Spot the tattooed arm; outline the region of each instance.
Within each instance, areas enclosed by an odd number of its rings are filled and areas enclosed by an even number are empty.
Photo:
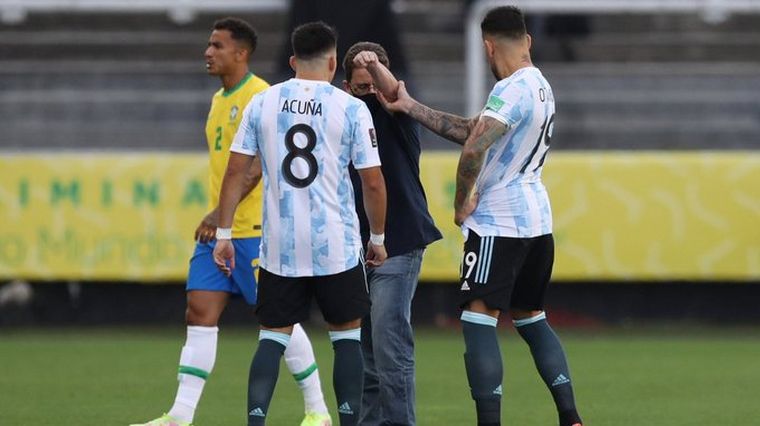
[[[485,153],[490,146],[508,131],[508,127],[500,121],[490,117],[482,117],[477,123],[464,144],[457,169],[455,200],[454,204],[455,210],[455,223],[460,226],[468,216],[474,211],[478,201],[478,195],[475,183],[483,164]]]
[[[387,110],[394,112],[403,112],[422,124],[435,133],[458,144],[463,146],[478,118],[468,119],[451,114],[435,110],[420,103],[411,97],[406,90],[404,83],[397,81],[395,77],[380,61],[375,52],[363,51],[355,56],[354,63],[357,67],[365,67],[372,76],[374,84],[378,90],[377,97]]]
[[[407,114],[427,128],[440,136],[458,144],[463,145],[469,136],[478,120],[477,117],[469,119],[455,115],[436,110],[420,103],[411,97],[406,90],[405,85],[403,81],[398,81],[397,98],[394,102],[382,96],[377,96],[387,110],[395,112],[401,112]]]
[[[415,100],[413,105],[410,109],[408,115],[415,119],[427,128],[440,136],[460,145],[464,145],[477,122],[477,118],[466,118],[436,110],[420,103]]]

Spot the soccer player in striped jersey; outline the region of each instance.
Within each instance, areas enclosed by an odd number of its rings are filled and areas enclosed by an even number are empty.
[[[248,62],[256,46],[256,33],[248,23],[236,18],[226,18],[216,22],[205,53],[207,74],[219,77],[223,86],[213,97],[206,125],[210,169],[209,180],[209,212],[194,232],[197,244],[190,262],[187,284],[187,339],[181,353],[179,369],[179,386],[174,404],[167,414],[146,424],[148,426],[175,426],[189,425],[192,421],[206,381],[215,363],[219,318],[226,305],[230,295],[242,295],[248,303],[255,304],[257,298],[255,273],[261,234],[262,198],[261,188],[254,189],[252,176],[259,172],[259,163],[252,165],[245,189],[241,192],[240,207],[232,224],[232,240],[237,250],[237,268],[229,278],[217,269],[212,256],[218,219],[217,203],[232,141],[243,116],[243,110],[253,96],[269,87],[265,81],[250,72]],[[321,389],[318,371],[310,342],[300,325],[295,325],[291,344],[285,354],[286,363],[304,393],[306,415],[301,426],[329,426],[331,422]]]
[[[293,325],[308,319],[311,300],[315,298],[327,323],[335,354],[334,385],[341,425],[357,425],[361,407],[363,363],[360,342],[361,320],[370,310],[359,225],[348,167],[351,162],[359,172],[371,235],[367,246],[366,261],[371,266],[380,266],[387,256],[384,244],[386,194],[371,114],[364,103],[330,84],[337,68],[336,35],[332,28],[321,22],[303,24],[294,30],[291,37],[294,55],[289,62],[296,72],[295,78],[273,86],[253,98],[246,109],[233,143],[220,197],[220,220],[214,257],[219,268],[228,274],[235,270],[235,248],[229,238],[233,215],[245,186],[245,176],[256,158],[260,159],[264,186],[264,212],[257,313],[260,321],[259,345],[252,361],[249,383],[248,425],[264,425],[278,374],[279,359],[290,344]]]
[[[488,12],[481,25],[486,53],[493,73],[498,81],[490,93],[486,106],[480,116],[471,120],[433,110],[411,99],[400,85],[397,100],[385,106],[407,113],[438,134],[464,145],[458,166],[455,199],[455,223],[462,226],[465,242],[460,286],[463,331],[466,345],[465,364],[472,396],[475,401],[479,425],[499,425],[503,375],[501,355],[496,336],[496,325],[501,312],[508,311],[517,330],[529,346],[539,373],[551,392],[557,408],[560,426],[580,426],[581,420],[577,412],[566,357],[559,340],[547,322],[543,309],[545,292],[550,279],[554,256],[551,210],[548,196],[541,178],[553,130],[555,107],[552,89],[539,70],[532,65],[529,52],[531,42],[520,10],[514,7],[498,7]]]

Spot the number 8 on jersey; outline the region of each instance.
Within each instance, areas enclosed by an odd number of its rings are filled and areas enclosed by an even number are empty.
[[[317,136],[313,128],[306,124],[301,123],[291,127],[286,134],[285,139],[285,143],[288,153],[285,157],[282,163],[282,173],[286,181],[291,185],[297,188],[304,188],[311,184],[318,174],[318,165],[317,160],[312,152],[316,145]],[[299,178],[294,175],[293,170],[293,163],[296,158],[300,158],[306,161],[308,165],[308,172],[306,178]],[[295,143],[295,135],[300,133],[305,136],[307,142],[305,148],[299,148]]]

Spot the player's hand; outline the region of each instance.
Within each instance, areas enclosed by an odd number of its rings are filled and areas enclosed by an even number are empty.
[[[203,218],[198,226],[195,231],[194,238],[197,241],[204,244],[212,241],[215,237],[216,229],[218,225],[218,214],[213,214],[216,212],[211,212]]]
[[[400,112],[406,114],[408,114],[416,101],[409,95],[405,87],[405,83],[403,81],[399,81],[398,87],[396,95],[396,100],[392,102],[385,98],[380,91],[376,91],[376,97],[383,107],[385,109],[390,112]]]
[[[479,194],[477,192],[473,192],[472,194],[465,202],[460,208],[455,209],[455,214],[454,221],[457,226],[461,226],[466,218],[470,216],[477,206]]]
[[[371,243],[373,242],[368,242],[366,260],[366,264],[371,267],[378,267],[383,264],[387,257],[387,253],[384,245],[375,245]]]
[[[354,57],[353,62],[356,67],[361,68],[366,68],[374,64],[379,63],[379,59],[376,53],[371,51],[361,51]]]
[[[214,262],[217,266],[226,276],[230,276],[232,271],[235,267],[235,251],[231,240],[225,239],[217,240],[217,242],[213,252],[213,256]]]

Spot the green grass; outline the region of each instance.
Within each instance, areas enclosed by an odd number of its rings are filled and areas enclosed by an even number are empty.
[[[587,425],[760,425],[760,403],[756,397],[760,386],[760,335],[757,330],[731,331],[714,330],[698,332],[692,331],[635,331],[615,330],[572,332],[559,331],[569,357],[578,405]],[[179,327],[168,329],[97,329],[0,331],[0,425],[124,425],[158,416],[170,407],[176,387],[176,369],[185,329]],[[419,425],[474,425],[474,406],[469,396],[462,359],[463,345],[459,331],[422,330],[417,333],[417,408]],[[241,425],[245,423],[245,397],[249,363],[257,339],[255,330],[223,329],[220,338],[218,359],[196,418],[196,425]],[[552,425],[556,423],[552,400],[536,373],[526,347],[514,332],[500,329],[505,367],[503,417],[505,425]],[[273,425],[298,425],[303,407],[299,390],[283,365],[267,423]],[[331,387],[332,351],[323,329],[310,328],[329,406],[335,416],[335,403]]]

